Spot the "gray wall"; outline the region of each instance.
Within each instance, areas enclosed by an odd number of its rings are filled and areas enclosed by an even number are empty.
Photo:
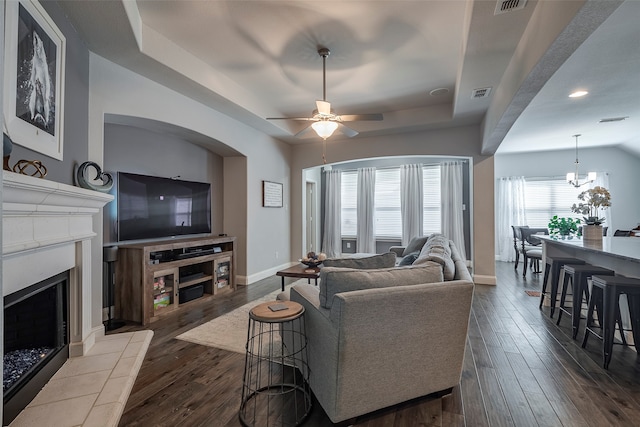
[[[164,129],[168,126],[186,129],[211,141],[227,147],[227,154],[217,151],[224,156],[223,163],[223,232],[237,237],[237,279],[239,283],[251,283],[274,274],[286,262],[290,261],[290,214],[289,209],[290,149],[288,145],[215,110],[91,53],[90,61],[89,146],[89,155],[92,161],[104,164],[105,142],[104,136],[105,118],[117,118],[119,122],[134,125],[136,121],[161,123]],[[276,209],[262,207],[262,180],[284,183],[285,207]]]
[[[88,146],[87,142],[88,128],[89,72],[89,51],[73,28],[68,22],[60,8],[53,2],[46,1],[40,3],[66,37],[65,89],[64,100],[64,129],[63,162],[23,147],[15,142],[9,163],[13,167],[20,159],[31,160],[40,160],[48,171],[45,179],[72,185],[74,184],[74,167],[88,160]]]
[[[105,124],[104,139],[105,143],[104,156],[104,169],[114,173],[114,178],[116,172],[128,172],[161,177],[179,177],[184,180],[212,183],[212,233],[216,235],[223,232],[223,166],[222,157],[206,149],[168,134],[162,134],[130,126],[111,124]],[[104,244],[116,243],[114,223],[116,219],[115,215],[116,203],[112,203],[104,210]]]
[[[394,156],[464,156],[473,158],[470,196],[473,203],[470,213],[472,220],[472,240],[471,244],[474,268],[474,279],[476,283],[495,284],[494,237],[494,180],[493,157],[480,155],[480,126],[466,126],[405,134],[374,137],[361,136],[355,139],[336,138],[326,142],[326,154],[328,163],[343,162],[360,159]],[[302,219],[304,170],[322,165],[322,142],[294,145],[291,166],[291,235],[291,248],[292,258],[298,259],[302,253],[303,233],[303,223]]]
[[[613,147],[605,148],[587,148],[579,150],[579,173],[583,175],[590,171],[609,173],[609,188],[612,198],[612,205],[610,211],[604,214],[611,221],[609,230],[622,229],[631,229],[640,223],[640,199],[637,195],[637,184],[640,180],[640,158],[623,150]],[[495,177],[515,176],[536,177],[554,176],[564,177],[566,173],[575,171],[575,150],[559,150],[555,151],[515,154],[495,154]],[[578,201],[566,201],[569,206]]]

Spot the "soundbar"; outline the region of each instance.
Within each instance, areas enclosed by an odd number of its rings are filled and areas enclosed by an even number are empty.
[[[189,252],[182,253],[175,256],[177,257],[174,257],[178,260],[191,258],[201,256],[203,256],[215,253],[215,251],[212,247],[212,249],[201,250],[197,250]]]

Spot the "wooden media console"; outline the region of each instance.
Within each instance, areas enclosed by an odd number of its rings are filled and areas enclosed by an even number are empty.
[[[116,293],[115,309],[117,318],[140,323],[146,325],[164,314],[188,307],[188,303],[194,299],[211,298],[221,294],[232,292],[236,289],[235,276],[235,237],[207,237],[201,238],[164,241],[147,243],[121,245],[118,249],[118,260],[116,264]]]

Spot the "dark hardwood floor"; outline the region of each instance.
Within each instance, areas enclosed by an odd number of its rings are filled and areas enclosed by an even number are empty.
[[[476,285],[462,380],[451,394],[443,397],[427,396],[351,420],[352,425],[372,427],[385,426],[623,426],[640,425],[640,367],[633,347],[615,345],[610,370],[603,370],[601,362],[601,342],[591,337],[586,350],[580,347],[583,329],[575,342],[570,336],[570,316],[564,316],[560,327],[548,315],[548,308],[538,309],[539,298],[528,296],[524,290],[540,290],[541,275],[527,273],[527,279],[522,279],[522,266],[515,272],[513,262],[496,264],[497,286]],[[239,426],[238,414],[244,363],[244,355],[177,340],[175,336],[279,288],[281,278],[273,276],[208,304],[193,303],[189,312],[172,314],[150,325],[155,334],[120,421],[120,426]],[[314,401],[314,407],[305,426],[332,426],[319,404]],[[110,333],[142,329],[134,324]]]

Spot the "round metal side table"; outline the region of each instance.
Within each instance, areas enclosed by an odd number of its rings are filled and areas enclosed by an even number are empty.
[[[304,306],[292,301],[273,301],[260,304],[250,310],[249,317],[242,395],[239,417],[242,424],[250,427],[267,426],[298,426],[304,422],[311,410],[312,405],[309,384],[308,350],[304,318]]]

